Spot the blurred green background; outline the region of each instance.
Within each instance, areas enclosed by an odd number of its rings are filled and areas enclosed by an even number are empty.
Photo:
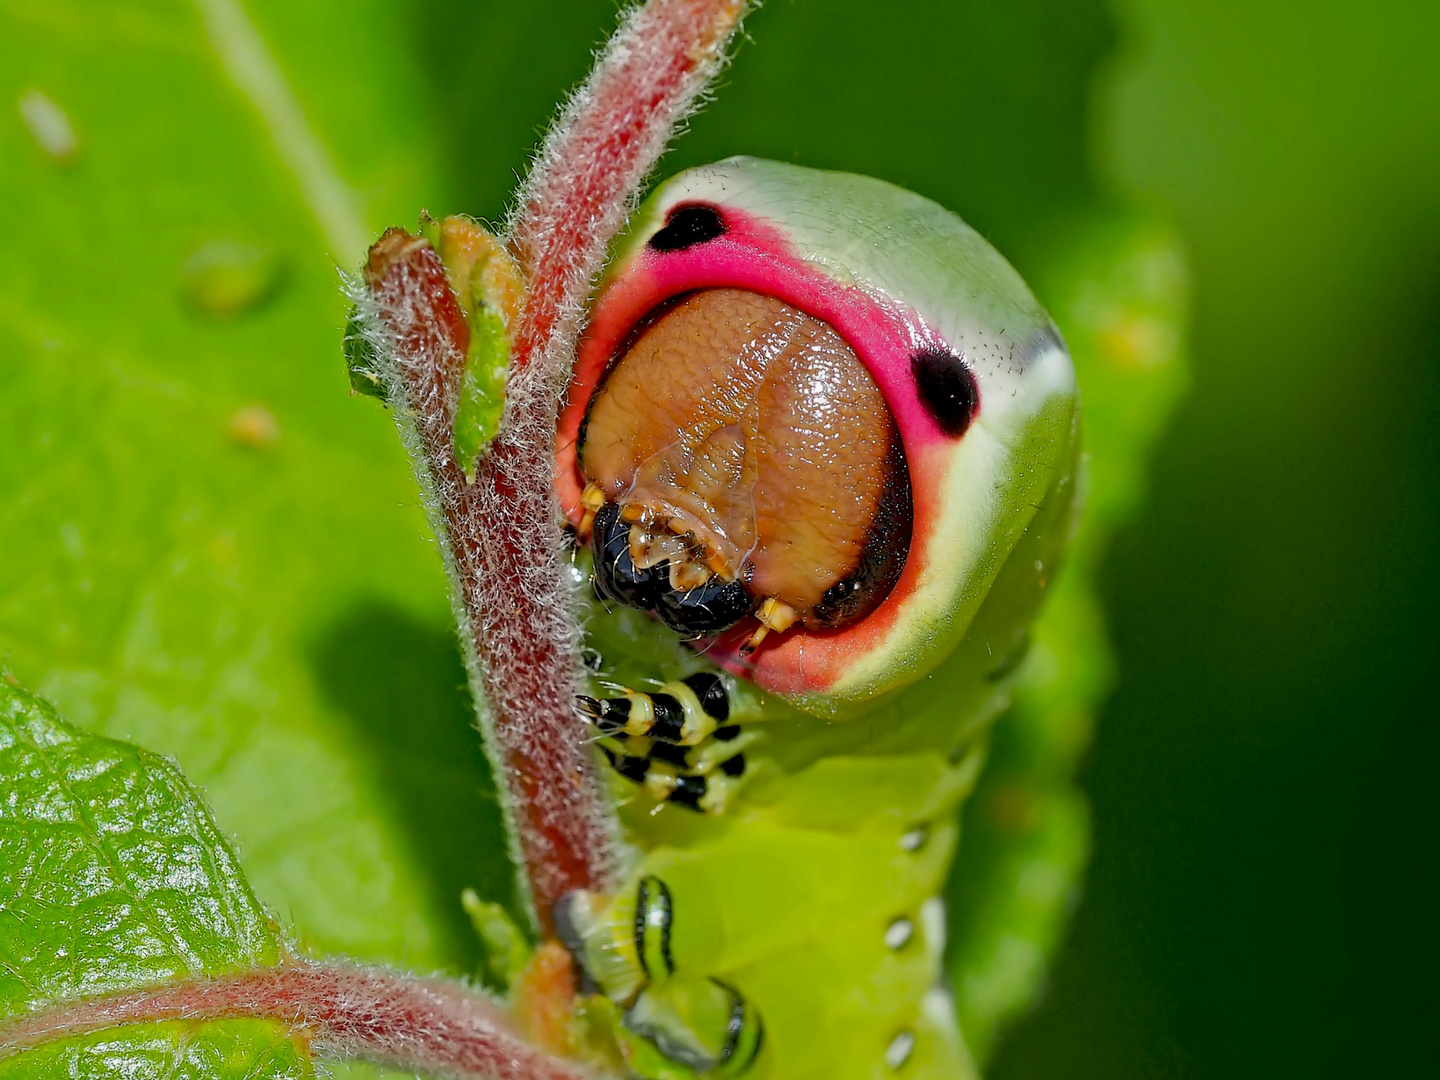
[[[1194,274],[1193,389],[1155,459],[1147,514],[1119,540],[1103,579],[1122,679],[1083,774],[1094,812],[1095,853],[1072,931],[1041,1004],[1003,1040],[993,1077],[1252,1077],[1417,1073],[1440,1062],[1432,1027],[1437,836],[1436,574],[1440,508],[1440,6],[1395,0],[1349,5],[1270,0],[769,1],[720,89],[664,170],[741,152],[880,175],[954,207],[1025,270],[1056,224],[1116,201],[1137,201],[1175,223],[1188,245]],[[310,221],[229,89],[212,79],[200,16],[216,5],[0,0],[0,86],[11,104],[37,86],[69,111],[80,137],[73,165],[44,161],[9,103],[0,131],[0,367],[8,398],[0,440],[0,626],[6,663],[77,719],[170,751],[205,785],[263,894],[319,945],[425,966],[464,968],[475,952],[451,899],[466,883],[503,895],[505,874],[465,863],[495,827],[477,752],[458,732],[465,709],[432,557],[383,417],[343,396],[334,277]],[[372,226],[412,219],[420,205],[496,219],[561,91],[579,78],[616,9],[613,0],[366,0],[352,4],[248,4]],[[257,312],[230,323],[185,309],[183,259],[213,243],[252,243],[278,266]],[[234,435],[234,410],[259,399],[278,417],[280,441]],[[243,762],[279,754],[293,772],[267,790]],[[177,456],[167,432],[188,424],[215,436]],[[326,897],[347,891],[363,923]]]

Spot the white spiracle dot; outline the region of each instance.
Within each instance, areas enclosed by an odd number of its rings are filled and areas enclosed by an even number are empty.
[[[913,923],[909,918],[901,917],[891,922],[884,933],[884,944],[893,951],[901,948],[911,940],[914,928]]]
[[[928,826],[922,825],[911,829],[900,836],[899,843],[901,849],[908,852],[917,851],[924,844],[928,834]]]
[[[906,1030],[896,1035],[887,1048],[884,1055],[884,1060],[887,1066],[893,1070],[898,1070],[908,1059],[914,1048],[915,1038],[913,1032]]]

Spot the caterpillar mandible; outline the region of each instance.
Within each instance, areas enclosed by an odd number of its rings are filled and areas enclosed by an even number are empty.
[[[977,775],[986,723],[997,710],[1048,573],[1064,542],[1073,499],[1077,416],[1074,371],[1058,332],[1013,269],[955,214],[880,180],[743,158],[687,172],[662,185],[636,215],[595,300],[557,432],[557,488],[576,537],[576,577],[593,597],[586,623],[598,670],[580,709],[593,725],[638,862],[616,895],[571,894],[561,903],[561,933],[596,993],[615,1006],[635,1071],[657,1080],[674,1072],[765,1077],[963,1076],[965,1060],[939,970],[945,928],[939,894],[956,842],[956,809]]]

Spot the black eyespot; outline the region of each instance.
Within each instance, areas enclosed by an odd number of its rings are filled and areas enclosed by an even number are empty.
[[[967,430],[978,408],[979,392],[974,376],[963,357],[939,348],[917,351],[911,358],[912,373],[922,402],[945,435],[958,437]]]
[[[731,777],[737,777],[743,774],[745,770],[746,764],[745,755],[741,752],[721,763],[720,768],[722,772]]]
[[[701,671],[682,680],[695,694],[703,710],[711,717],[720,722],[726,721],[729,715],[729,701],[723,682],[718,676]]]
[[[658,251],[667,252],[682,250],[719,237],[728,230],[718,210],[708,205],[687,205],[673,208],[667,216],[666,224],[649,239],[649,246]]]
[[[727,725],[717,728],[712,734],[715,739],[724,742],[732,741],[741,735],[741,727],[737,724],[733,725]]]

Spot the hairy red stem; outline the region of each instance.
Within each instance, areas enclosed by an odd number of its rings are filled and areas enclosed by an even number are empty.
[[[554,602],[563,583],[552,494],[535,483],[536,453],[527,441],[499,436],[471,484],[454,457],[452,418],[469,339],[467,323],[437,255],[427,242],[393,229],[373,247],[365,274],[371,298],[404,390],[400,403],[409,415],[460,595],[464,626],[479,663],[499,781],[506,785],[519,848],[542,929],[549,930],[549,912],[557,898],[572,888],[603,888],[608,880],[612,838],[593,765],[573,715],[574,694],[578,691],[578,632],[567,603]]]
[[[340,1057],[354,1057],[461,1080],[583,1080],[584,1071],[528,1045],[502,1011],[489,1000],[454,984],[365,969],[294,962],[286,965],[74,1002],[0,1025],[0,1060],[53,1040],[129,1023],[260,1018],[288,1024],[323,1053]]]
[[[521,365],[537,361],[568,371],[580,310],[612,240],[623,224],[633,198],[674,133],[714,75],[746,5],[744,0],[653,0],[624,21],[586,84],[572,99],[545,143],[521,194],[520,206],[510,226],[511,244],[531,283],[516,343],[516,356]]]
[[[579,653],[581,641],[554,491],[555,424],[588,291],[645,177],[717,68],[744,6],[743,0],[653,0],[626,16],[586,84],[572,99],[542,149],[510,227],[510,243],[527,277],[527,294],[514,341],[502,428],[470,484],[455,462],[451,431],[468,338],[467,325],[435,254],[426,243],[392,230],[372,251],[365,278],[388,351],[405,384],[397,403],[408,413],[440,520],[487,709],[490,738],[539,926],[549,933],[554,903],[571,889],[607,890],[614,886],[616,826],[573,702],[583,688]]]

